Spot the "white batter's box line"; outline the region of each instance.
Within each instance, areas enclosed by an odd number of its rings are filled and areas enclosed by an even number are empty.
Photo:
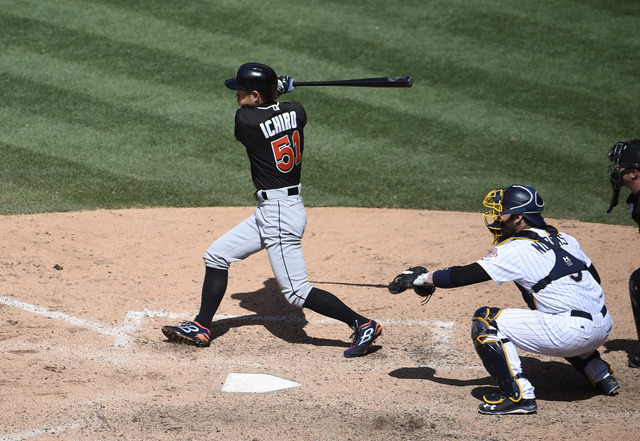
[[[48,435],[57,434],[64,431],[78,429],[82,427],[82,423],[78,422],[59,426],[40,429],[33,429],[19,432],[9,433],[0,436],[0,441],[14,441],[25,440],[38,437],[42,435]]]
[[[433,321],[419,321],[413,320],[403,321],[383,320],[379,320],[378,323],[382,325],[394,325],[415,326],[419,326],[430,327],[434,326],[440,328],[455,328],[455,322]]]
[[[0,304],[18,308],[30,312],[49,318],[64,321],[71,324],[97,333],[109,336],[114,338],[116,346],[128,346],[130,338],[130,336],[120,328],[111,328],[91,321],[48,309],[24,302],[8,297],[0,297]]]
[[[64,321],[73,325],[113,338],[115,347],[127,348],[131,343],[131,336],[135,334],[141,329],[146,318],[166,318],[174,320],[193,318],[193,314],[177,313],[154,310],[131,311],[127,312],[122,326],[116,327],[110,327],[84,319],[60,312],[54,311],[9,297],[0,297],[0,304],[20,309],[49,318]],[[216,315],[213,320],[239,320],[277,322],[293,322],[318,324],[337,323],[338,321],[330,318],[307,320],[303,317],[291,316],[229,315]],[[379,322],[384,325],[405,326],[420,326],[443,330],[433,332],[440,335],[441,340],[445,340],[449,333],[448,329],[454,328],[454,322],[430,321],[405,321],[383,320]]]

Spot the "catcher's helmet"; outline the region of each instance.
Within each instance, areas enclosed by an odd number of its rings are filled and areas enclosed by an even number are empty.
[[[530,223],[534,226],[546,227],[546,223],[541,214],[544,208],[544,202],[538,193],[533,187],[524,185],[513,185],[506,188],[498,188],[488,193],[482,204],[489,209],[483,216],[485,223],[490,231],[494,234],[494,243],[502,234],[502,223],[503,215],[508,214],[521,214]]]
[[[225,86],[230,89],[235,90],[255,90],[261,93],[265,102],[270,102],[276,100],[276,94],[278,79],[276,72],[270,67],[264,64],[258,63],[245,63],[237,69],[235,77],[225,81]]]

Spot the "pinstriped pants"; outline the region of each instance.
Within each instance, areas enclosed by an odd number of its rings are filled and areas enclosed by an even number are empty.
[[[506,338],[510,341],[504,344],[510,366],[514,375],[522,373],[521,363],[516,348],[530,352],[550,356],[587,358],[604,343],[611,330],[613,321],[609,313],[604,317],[599,313],[593,315],[593,320],[571,316],[569,312],[554,314],[544,313],[536,310],[514,309],[503,309],[495,321],[498,327],[497,338]],[[609,372],[609,366],[598,357],[589,362],[585,370],[588,376],[596,383],[602,380]],[[533,387],[525,377],[517,380],[522,388],[524,398],[534,398]]]

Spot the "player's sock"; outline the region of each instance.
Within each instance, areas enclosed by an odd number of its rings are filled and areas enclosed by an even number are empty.
[[[202,290],[201,303],[199,312],[194,321],[209,329],[211,328],[213,318],[222,300],[226,291],[228,279],[228,271],[206,267],[205,275]]]
[[[310,292],[303,306],[317,313],[343,322],[352,327],[357,319],[361,323],[365,323],[370,320],[358,314],[345,305],[341,300],[331,293],[314,287]]]

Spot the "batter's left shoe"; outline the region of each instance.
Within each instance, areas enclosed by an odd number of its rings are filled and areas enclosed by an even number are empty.
[[[618,394],[620,387],[618,381],[611,375],[609,375],[606,377],[597,384],[598,389],[605,395],[610,396],[614,396]]]
[[[376,322],[371,319],[368,323],[360,324],[356,320],[355,327],[355,331],[353,335],[353,340],[352,344],[348,349],[344,351],[344,356],[348,358],[362,356],[366,354],[370,347],[381,334],[383,328]]]
[[[535,399],[521,399],[520,401],[516,402],[505,396],[492,394],[484,397],[485,402],[481,403],[478,408],[478,411],[483,414],[501,415],[520,414],[531,414],[537,412],[537,404]]]
[[[198,322],[192,321],[194,322],[185,322],[180,326],[163,326],[162,329],[163,334],[171,341],[203,347],[208,347],[210,344],[210,330],[202,326]]]

